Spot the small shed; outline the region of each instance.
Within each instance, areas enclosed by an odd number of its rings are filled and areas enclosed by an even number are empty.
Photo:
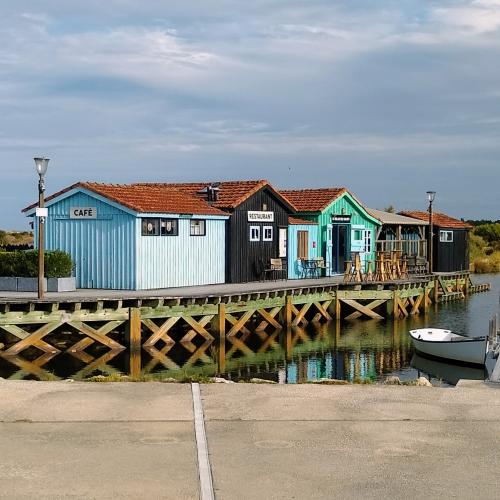
[[[375,238],[380,222],[368,212],[364,206],[345,188],[319,188],[321,189],[282,190],[281,192],[296,208],[298,217],[316,222],[318,226],[318,241],[319,255],[323,257],[327,266],[326,275],[343,273],[345,269],[345,262],[351,259],[352,252],[359,252],[363,266],[366,270],[367,262],[375,260]]]
[[[403,255],[420,259],[427,260],[427,242],[425,232],[428,225],[428,221],[421,220],[394,213],[368,208],[368,212],[380,221],[381,226],[377,229],[376,245],[377,251],[384,252],[399,251]]]
[[[288,231],[288,217],[295,212],[293,205],[266,180],[247,180],[239,181],[202,182],[174,184],[175,188],[194,196],[228,215],[226,235],[226,282],[234,283],[258,281],[263,278],[263,271],[271,265],[271,259],[282,259],[284,272],[281,277],[277,272],[276,277],[287,278],[286,272]]]
[[[223,283],[225,276],[226,213],[193,196],[167,185],[122,185],[79,182],[47,198],[48,216],[46,222],[46,249],[68,251],[74,262],[78,288],[126,289],[149,289]],[[28,216],[34,216],[35,205],[24,210]]]
[[[443,213],[435,212],[433,215],[433,272],[452,272],[469,270],[470,265],[469,258],[469,231],[473,227],[463,221],[449,216]],[[403,211],[399,214],[423,221],[429,221],[429,213],[422,211]],[[426,237],[429,238],[429,226],[426,227]]]
[[[289,217],[288,250],[288,279],[295,279],[308,277],[307,267],[303,266],[305,261],[311,261],[319,257],[318,236],[318,224],[314,221],[293,217]]]

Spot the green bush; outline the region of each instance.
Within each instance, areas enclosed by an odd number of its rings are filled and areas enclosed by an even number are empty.
[[[38,277],[38,251],[32,250],[30,251],[0,252],[0,276],[9,277]],[[46,251],[44,260],[45,266],[44,276],[48,278],[67,277],[71,276],[73,265],[70,255],[62,251],[57,250],[53,251]]]

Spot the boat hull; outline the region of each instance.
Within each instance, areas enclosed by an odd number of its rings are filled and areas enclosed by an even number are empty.
[[[482,337],[470,338],[464,337],[463,338],[444,341],[440,340],[426,340],[418,337],[418,329],[410,333],[415,350],[420,353],[425,355],[443,359],[458,362],[484,366],[487,350],[487,337]]]

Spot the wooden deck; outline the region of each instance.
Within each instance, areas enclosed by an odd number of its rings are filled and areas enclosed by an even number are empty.
[[[216,353],[218,366],[224,372],[226,359],[236,352],[249,353],[247,341],[256,335],[265,347],[277,342],[290,343],[294,337],[290,333],[295,327],[298,331],[309,324],[343,320],[401,318],[427,312],[431,306],[445,301],[465,298],[468,294],[488,288],[471,284],[469,273],[455,273],[394,282],[342,283],[343,277],[211,286],[136,292],[85,290],[63,294],[48,294],[45,300],[39,302],[33,294],[4,293],[0,298],[0,356],[32,370],[39,369],[55,356],[65,353],[88,365],[90,370],[128,348],[133,352],[146,351],[154,359],[168,367],[168,354],[178,343],[192,354],[191,364],[203,358],[209,349]]]

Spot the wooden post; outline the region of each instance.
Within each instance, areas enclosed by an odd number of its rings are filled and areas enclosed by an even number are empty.
[[[429,294],[429,290],[426,285],[425,287],[424,285],[424,294],[423,303],[424,315],[428,313],[428,304]]]
[[[335,299],[335,316],[337,321],[340,321],[341,317],[341,304],[339,296],[338,298],[338,294],[337,292]]]
[[[127,334],[129,345],[131,350],[140,350],[142,346],[141,341],[141,313],[139,308],[129,308],[129,319],[127,327]]]
[[[434,303],[437,305],[439,297],[439,288],[438,290],[439,284],[439,280],[436,278],[434,281],[434,291],[433,295]]]
[[[397,289],[394,289],[393,294],[393,304],[392,315],[394,319],[398,319],[399,317],[399,293]]]
[[[285,309],[285,324],[286,328],[288,328],[292,326],[292,298],[291,294],[286,296]]]
[[[216,328],[219,340],[218,359],[219,373],[225,373],[226,353],[226,318],[225,316],[226,304],[221,302],[218,306],[217,324]]]

